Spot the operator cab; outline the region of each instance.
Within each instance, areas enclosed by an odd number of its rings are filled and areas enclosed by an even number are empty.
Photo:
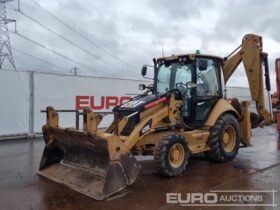
[[[225,82],[221,80],[222,64],[223,59],[218,57],[205,55],[188,54],[190,55],[184,55],[172,56],[164,58],[159,58],[156,62],[154,86],[154,93],[165,93],[169,91],[175,91],[176,98],[183,101],[182,113],[184,118],[185,123],[194,126],[202,125],[206,120],[216,102],[223,97],[221,84]]]

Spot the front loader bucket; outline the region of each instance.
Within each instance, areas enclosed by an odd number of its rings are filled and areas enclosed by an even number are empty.
[[[55,128],[44,126],[43,131],[46,144],[41,160],[38,174],[49,179],[67,186],[77,191],[97,200],[102,200],[107,198],[113,194],[120,191],[128,185],[134,182],[140,170],[140,166],[134,157],[129,154],[120,156],[119,159],[111,160],[107,139],[97,135],[69,129]]]

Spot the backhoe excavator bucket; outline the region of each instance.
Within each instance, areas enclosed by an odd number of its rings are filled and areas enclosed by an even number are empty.
[[[38,174],[49,179],[67,186],[77,191],[97,200],[102,200],[107,198],[111,195],[121,190],[134,182],[140,170],[140,166],[134,157],[130,153],[121,155],[117,158],[112,158],[110,147],[112,150],[110,142],[114,139],[102,136],[102,134],[96,134],[88,132],[83,132],[73,129],[63,129],[58,127],[52,127],[58,124],[56,120],[52,121],[52,117],[58,117],[57,113],[52,108],[48,107],[47,113],[48,121],[47,125],[43,126],[43,132],[46,145],[41,160]],[[108,137],[113,134],[107,134]]]

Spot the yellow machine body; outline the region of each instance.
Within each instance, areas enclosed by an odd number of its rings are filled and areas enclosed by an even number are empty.
[[[96,113],[92,110],[83,110],[83,129],[71,128],[63,128],[59,126],[59,119],[58,112],[52,107],[47,107],[46,111],[47,117],[47,123],[43,127],[43,132],[46,145],[42,157],[39,170],[40,175],[59,183],[63,184],[79,192],[98,200],[103,200],[115,193],[120,191],[135,181],[142,166],[134,157],[138,155],[155,155],[159,161],[162,152],[168,149],[170,164],[175,168],[185,161],[186,153],[193,154],[205,152],[213,156],[211,139],[216,135],[215,127],[219,123],[225,130],[221,133],[224,143],[228,145],[225,151],[230,151],[232,146],[229,142],[239,142],[239,129],[240,131],[240,142],[249,146],[251,134],[252,121],[249,109],[249,102],[244,101],[240,103],[235,100],[229,100],[224,97],[218,98],[213,105],[203,123],[193,125],[183,117],[184,106],[188,103],[177,97],[176,92],[169,91],[160,95],[154,93],[139,97],[113,110],[114,114],[114,121],[104,130],[99,130],[98,126],[102,119],[102,114]],[[158,62],[171,62],[186,58],[191,62],[198,58],[210,57],[219,61],[222,70],[221,74],[225,84],[241,61],[243,61],[247,75],[253,100],[257,103],[258,120],[256,126],[263,126],[272,123],[271,114],[264,108],[264,103],[262,63],[265,55],[262,51],[261,37],[251,34],[244,37],[239,51],[230,55],[226,60],[215,56],[190,54],[166,57],[158,59]],[[144,104],[139,111],[134,111],[124,115],[120,113],[135,102]],[[175,143],[169,148],[168,140],[173,138]],[[151,102],[144,103],[145,98],[154,97]],[[191,83],[189,89],[195,88],[196,84]],[[226,120],[233,122],[225,126]],[[179,139],[184,139],[184,143]],[[221,158],[222,161],[227,161]]]

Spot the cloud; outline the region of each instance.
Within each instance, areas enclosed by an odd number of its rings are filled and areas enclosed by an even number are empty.
[[[153,1],[149,1],[150,8],[154,10],[154,12],[158,13],[158,16],[165,18],[167,20],[171,20],[177,22],[177,21],[181,21],[185,22],[190,19],[199,18],[203,12],[207,9],[212,7],[214,3],[210,0],[200,1],[194,1],[176,0],[172,1],[172,3],[168,0],[155,0]]]
[[[227,3],[221,7],[217,9],[220,17],[216,22],[213,30],[208,34],[211,35],[212,39],[229,42],[239,40],[243,34],[252,33],[260,34],[263,36],[267,36],[276,40],[280,42],[280,37],[276,36],[280,31],[279,27],[276,26],[280,24],[280,17],[278,14],[280,6],[278,1],[270,0],[265,1],[259,0],[249,0],[245,1],[241,0],[233,0],[231,1],[227,1]]]
[[[63,71],[53,66],[34,60],[14,51],[15,62],[19,69],[25,68],[55,71],[59,72],[68,71],[76,65],[79,69],[80,74],[99,76],[103,75],[121,77],[135,77],[141,79],[140,71],[142,64],[151,64],[152,58],[161,56],[163,47],[165,55],[180,53],[193,53],[196,49],[200,49],[202,53],[208,53],[224,57],[240,44],[242,37],[248,33],[256,33],[263,36],[264,48],[270,55],[270,67],[273,73],[274,69],[274,59],[280,55],[280,38],[279,33],[280,17],[278,13],[280,6],[277,1],[269,0],[265,1],[257,0],[234,0],[230,1],[210,0],[199,1],[187,0],[176,0],[171,2],[167,0],[151,0],[132,1],[128,0],[116,1],[112,0],[100,1],[81,0],[77,1],[60,0],[36,1],[43,7],[78,31],[98,46],[93,45],[79,36],[42,10],[30,1],[22,0],[21,6],[23,11],[34,18],[84,49],[98,56],[98,58],[90,55],[66,42],[18,13],[9,9],[8,16],[17,20],[18,31],[23,34],[77,61],[85,64],[90,68],[66,60],[17,36],[11,34],[11,42],[12,46],[60,66],[64,67]],[[244,78],[245,74],[241,69],[233,77],[232,86],[246,86]],[[16,8],[17,1],[6,3]],[[119,58],[115,59],[102,49]],[[272,73],[272,82],[274,88],[274,77]]]

